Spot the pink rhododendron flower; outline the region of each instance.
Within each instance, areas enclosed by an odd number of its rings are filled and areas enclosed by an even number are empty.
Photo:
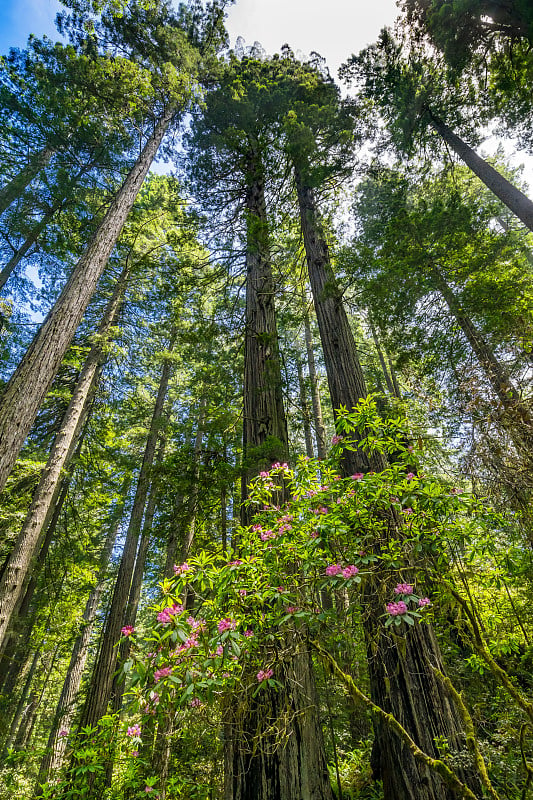
[[[413,595],[414,588],[411,584],[401,583],[396,586],[394,590],[395,594]]]
[[[222,633],[227,630],[235,630],[236,626],[236,621],[229,618],[225,618],[219,622],[217,628],[219,633]]]
[[[351,476],[351,478],[354,480],[360,480],[364,478],[364,474],[362,473],[356,473]]]
[[[121,633],[126,637],[132,635],[135,629],[133,625],[126,625],[128,626],[124,626],[121,630]]]
[[[269,476],[269,472],[267,471],[262,471],[259,473],[259,477],[264,478],[268,478]]]
[[[339,575],[342,571],[342,566],[339,564],[332,564],[328,566],[327,565],[325,572],[326,576],[330,577],[333,576]]]
[[[267,531],[262,531],[260,534],[260,538],[263,542],[273,538],[275,538],[276,534],[271,530],[265,530]]]
[[[271,678],[273,674],[273,670],[272,669],[268,669],[266,670],[262,670],[257,673],[257,678],[258,682],[261,682],[267,680]]]
[[[229,566],[238,566],[242,564],[243,563],[242,560],[237,559],[228,563]]]
[[[310,538],[315,539],[319,536],[318,531],[314,530],[310,532]]]
[[[172,671],[172,667],[168,666],[162,668],[155,671],[154,675],[154,679],[157,683],[158,682],[162,679],[169,676],[170,675]]]
[[[407,606],[404,601],[399,601],[396,603],[392,602],[387,604],[386,607],[387,612],[392,616],[398,616],[407,613]]]
[[[253,632],[253,630],[249,629],[248,629],[244,632],[244,636],[246,637],[250,637],[254,635]]]
[[[334,446],[338,444],[343,440],[343,436],[338,435],[334,435],[332,438],[331,442]]]
[[[296,613],[299,609],[298,607],[294,606],[289,606],[286,608],[286,612],[290,614]]]
[[[200,707],[202,704],[201,700],[198,698],[193,698],[190,703],[190,706],[193,708]]]
[[[127,736],[133,737],[137,737],[141,736],[141,729],[139,725],[139,723],[127,728]]]
[[[176,576],[181,575],[191,570],[191,568],[187,563],[187,562],[182,563],[184,564],[178,565],[174,565],[173,569]]]
[[[409,507],[410,508],[403,509],[403,513],[407,515],[413,514],[413,509]]]
[[[69,735],[69,731],[65,729],[63,729],[59,731],[58,735],[61,737],[66,737]]]
[[[239,589],[238,592],[241,597],[245,597],[247,594],[247,590],[245,589]]]
[[[409,472],[406,477],[409,481],[413,480],[415,478],[415,474],[411,472]]]
[[[138,757],[139,753],[138,750],[132,750],[131,752],[131,756],[135,758]]]
[[[418,602],[418,606],[422,608],[423,607],[429,606],[431,603],[430,599],[427,597],[423,597],[425,598],[420,598]]]
[[[345,579],[348,579],[358,574],[359,570],[355,565],[349,565],[342,570],[342,574]]]

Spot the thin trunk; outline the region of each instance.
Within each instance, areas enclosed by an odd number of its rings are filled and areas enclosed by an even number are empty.
[[[13,717],[8,735],[2,753],[2,760],[4,760],[8,752],[13,746],[16,734],[24,712],[31,687],[41,656],[40,650],[37,650],[34,654],[31,665],[29,670]]]
[[[196,516],[199,492],[200,464],[206,413],[207,399],[205,393],[201,399],[200,404],[198,422],[193,454],[193,472],[186,517],[184,521],[180,558],[181,564],[185,561],[189,553],[194,538],[195,532]]]
[[[0,490],[2,489],[34,421],[39,408],[54,378],[106,265],[175,111],[170,107],[157,123],[140,156],[113,200],[104,218],[93,235],[84,254],[74,269],[56,304],[47,317],[5,389],[0,407]]]
[[[57,435],[25,521],[0,582],[0,643],[3,641],[22,592],[25,580],[42,533],[53,511],[54,503],[59,493],[62,473],[74,451],[79,433],[84,423],[103,363],[104,342],[116,320],[125,291],[129,268],[125,267],[121,274],[98,329],[98,339],[91,349],[85,363]]]
[[[0,191],[0,215],[23,193],[26,188],[38,174],[48,163],[55,152],[54,148],[47,146],[32,155],[28,164],[7,184]]]
[[[300,408],[303,425],[306,450],[306,455],[310,458],[314,458],[313,441],[312,443],[310,416],[307,398],[307,392],[301,362],[298,357],[296,360],[299,388]]]
[[[60,771],[63,763],[68,741],[67,735],[70,731],[76,712],[76,702],[89,652],[90,641],[102,593],[105,587],[110,558],[119,531],[130,482],[129,477],[124,484],[121,493],[121,499],[112,513],[109,524],[109,528],[100,557],[100,562],[96,584],[91,591],[87,600],[82,619],[80,632],[75,641],[69,665],[56,710],[46,749],[41,763],[34,797],[42,797],[42,791],[39,787]]]
[[[402,396],[401,393],[396,374],[396,371],[390,355],[389,353],[386,353],[390,374],[393,384],[396,397],[400,400]]]
[[[520,391],[514,385],[506,369],[499,361],[491,348],[470,318],[462,308],[460,302],[438,269],[432,265],[432,273],[436,287],[442,295],[449,309],[466,338],[483,370],[494,392],[511,419],[519,423],[520,443],[533,444],[533,419],[528,409],[521,401]]]
[[[318,455],[319,459],[324,459],[327,453],[326,446],[326,435],[323,420],[320,393],[315,361],[313,340],[308,312],[306,312],[304,318],[304,328],[311,393],[315,434]]]
[[[464,733],[459,717],[436,678],[432,667],[443,670],[440,650],[430,625],[417,624],[402,636],[401,647],[397,645],[395,636],[384,629],[382,617],[388,590],[382,581],[369,579],[364,590],[364,624],[372,696],[377,705],[398,719],[423,750],[437,758],[435,739],[445,737],[452,752],[457,753],[465,766],[457,768],[462,778],[475,789],[479,788],[477,778],[471,773],[464,743]],[[328,249],[317,212],[313,190],[296,169],[296,179],[301,221],[310,279],[324,354],[334,413],[342,406],[352,409],[360,399],[366,397],[366,385],[349,323],[331,266]],[[415,760],[412,754],[389,728],[376,721],[373,765],[376,776],[382,778],[386,800],[452,800],[453,796],[440,779]],[[381,471],[386,466],[382,456],[368,458],[364,453],[346,452],[343,467],[346,476],[355,471]],[[391,516],[388,536],[393,537],[402,536],[396,519]]]
[[[139,544],[137,552],[128,601],[124,617],[124,625],[135,626],[142,589],[142,584],[146,566],[146,559],[152,535],[153,524],[159,488],[157,477],[153,477],[150,487]],[[122,706],[122,702],[125,689],[125,677],[122,673],[115,676],[112,689],[113,711],[119,711]],[[118,659],[119,663],[123,663],[127,660],[130,650],[130,641],[126,638],[120,642]],[[163,436],[160,442],[158,450],[154,460],[154,466],[163,460],[166,441]]]
[[[380,345],[376,330],[371,317],[369,319],[369,324],[374,344],[382,370],[389,393],[392,396],[396,396],[395,388],[388,370],[384,355]]]
[[[21,247],[16,251],[0,272],[0,290],[1,290],[15,269],[28,252],[39,237],[41,233],[46,227],[56,212],[62,206],[62,200],[52,206],[44,215],[40,221],[28,235]]]
[[[431,125],[472,171],[503,204],[524,223],[529,230],[533,231],[533,202],[481,157],[446,125],[442,120],[430,112],[429,119]]]
[[[163,365],[159,387],[140,471],[132,510],[108,617],[101,638],[101,644],[84,707],[80,727],[95,726],[105,713],[110,699],[118,652],[117,646],[129,597],[141,527],[160,427],[171,370],[171,361],[165,358]]]
[[[42,232],[57,212],[63,207],[67,200],[71,191],[78,183],[81,177],[94,164],[90,163],[82,168],[73,179],[69,181],[63,192],[63,197],[55,201],[48,209],[41,219],[30,232],[24,242],[7,263],[0,272],[0,291],[21,261],[27,254]]]

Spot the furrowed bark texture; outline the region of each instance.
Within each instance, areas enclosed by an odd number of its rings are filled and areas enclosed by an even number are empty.
[[[174,113],[173,109],[169,109],[160,119],[137,161],[110,206],[104,218],[93,235],[84,254],[75,267],[59,298],[40,329],[5,389],[0,406],[0,490],[2,489],[47,392],[87,307],[146,176]]]
[[[459,717],[436,678],[432,667],[442,671],[440,650],[430,625],[416,625],[399,638],[383,627],[382,616],[388,593],[379,580],[368,580],[363,591],[364,623],[372,700],[381,708],[395,717],[406,729],[422,750],[435,757],[439,756],[433,739],[439,736],[446,737],[451,749],[462,756],[466,753],[464,733]],[[296,180],[302,228],[311,284],[322,343],[332,402],[335,412],[342,404],[351,410],[366,393],[365,381],[340,293],[331,266],[328,249],[322,230],[312,189],[296,170]],[[445,786],[441,778],[413,756],[391,729],[377,719],[375,725],[374,770],[383,781],[386,800],[452,800],[454,793]],[[386,465],[383,457],[378,455],[369,459],[365,454],[346,452],[343,466],[346,476],[355,471],[381,471]],[[474,789],[478,789],[478,781],[467,769],[458,771],[461,779]],[[402,535],[392,516],[389,527],[391,536]]]
[[[68,742],[68,736],[60,735],[60,731],[70,732],[77,708],[76,703],[89,652],[89,646],[101,596],[105,586],[108,568],[112,552],[119,530],[124,509],[124,500],[128,493],[130,480],[124,483],[121,499],[111,514],[108,531],[100,557],[100,564],[96,584],[89,594],[82,618],[81,629],[74,644],[68,669],[56,709],[45,752],[41,762],[35,793],[35,797],[42,797],[41,785],[59,772],[64,760]]]
[[[446,125],[443,121],[430,113],[429,121],[431,125],[474,173],[487,187],[494,195],[498,197],[507,208],[520,219],[529,230],[533,231],[533,202],[481,157]]]
[[[111,297],[98,330],[98,340],[92,347],[86,360],[79,379],[55,440],[26,518],[0,582],[0,646],[4,640],[23,589],[25,581],[42,533],[51,514],[60,489],[60,484],[63,471],[74,451],[79,434],[85,420],[104,360],[104,342],[117,317],[124,294],[128,275],[128,268],[124,268]]]
[[[263,469],[269,469],[274,462],[288,460],[288,433],[283,403],[281,374],[274,300],[274,286],[271,268],[262,167],[257,153],[251,152],[249,160],[249,180],[246,193],[247,235],[246,269],[247,273],[245,351],[243,402],[244,406],[243,433],[244,471],[242,491],[243,501],[247,495],[247,483]],[[246,523],[246,510],[243,505],[243,522]]]
[[[21,195],[26,188],[38,174],[48,163],[55,152],[55,149],[47,146],[40,151],[32,155],[28,164],[5,186],[0,191],[0,215]]]
[[[100,718],[106,713],[111,694],[118,653],[117,643],[120,637],[131,586],[143,516],[150,482],[152,469],[171,369],[171,362],[165,358],[163,365],[159,387],[136,489],[136,491],[123,551],[106,624],[102,634],[100,647],[82,716],[80,727],[95,726]]]
[[[276,678],[283,684],[274,691],[269,689],[253,698],[245,697],[236,716],[233,708],[228,708],[225,740],[225,800],[331,800],[332,796],[319,717],[312,662],[302,643],[293,637],[290,643],[290,654],[286,663],[276,662]],[[247,290],[244,391],[244,429],[245,455],[248,460],[248,475],[256,474],[258,469],[270,467],[274,461],[287,461],[288,449],[287,426],[284,410],[274,300],[274,284],[272,275],[262,167],[258,154],[251,152],[248,189],[246,197],[247,219]],[[254,674],[247,678],[254,688],[258,684]],[[246,483],[243,481],[242,494],[246,498]]]
[[[276,677],[284,685],[276,690],[266,689],[248,702],[244,719],[239,717],[233,706],[229,709],[225,729],[225,800],[333,800],[326,762],[322,731],[316,710],[318,702],[311,659],[304,644],[300,642],[297,652],[286,662],[276,662]]]

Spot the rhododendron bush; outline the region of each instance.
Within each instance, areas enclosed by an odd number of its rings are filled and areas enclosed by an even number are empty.
[[[239,703],[238,694],[256,695],[266,689],[277,690],[292,642],[319,643],[321,651],[359,621],[364,608],[364,581],[378,581],[383,590],[382,624],[401,637],[410,626],[425,623],[425,616],[438,614],[449,572],[449,548],[461,541],[469,528],[479,525],[488,513],[479,502],[440,479],[425,475],[418,464],[422,451],[411,446],[398,420],[381,421],[370,398],[354,411],[340,415],[330,457],[326,462],[300,457],[294,467],[277,463],[252,481],[248,500],[252,514],[251,525],[237,529],[230,553],[202,550],[174,568],[174,577],[161,583],[161,600],[148,611],[148,624],[121,630],[131,645],[128,660],[120,667],[129,679],[128,720],[121,722],[118,735],[123,741],[123,759],[132,761],[125,773],[136,776],[132,783],[138,792],[157,793],[157,779],[148,780],[142,766],[142,737],[153,736],[154,724],[177,714],[183,725],[189,715],[210,715],[225,702]],[[357,473],[343,478],[342,465],[343,451],[358,447],[395,454],[391,464],[381,472]],[[427,597],[434,575],[439,574],[439,597]],[[281,506],[277,503],[282,486],[291,499]],[[342,597],[344,612],[340,615],[333,599]],[[389,536],[391,520],[397,535]]]
[[[347,626],[351,615],[357,620],[361,610],[360,584],[373,572],[388,588],[390,599],[383,607],[382,625],[395,627],[401,636],[402,626],[423,624],[423,616],[434,611],[435,603],[426,596],[427,579],[433,570],[443,570],[447,563],[447,541],[462,535],[463,530],[481,510],[471,498],[439,480],[415,472],[417,459],[412,447],[401,443],[396,422],[382,423],[370,401],[338,421],[343,435],[336,437],[330,461],[323,462],[300,457],[294,468],[279,463],[259,475],[250,488],[249,504],[255,512],[251,526],[238,529],[231,552],[225,555],[203,552],[174,568],[175,578],[161,584],[162,600],[152,611],[151,626],[132,633],[124,632],[135,644],[125,668],[133,676],[131,711],[140,713],[142,721],[165,713],[168,705],[188,711],[200,711],[230,692],[261,692],[265,685],[276,686],[277,653],[286,647],[287,633],[298,629],[303,636],[324,642],[334,629]],[[362,445],[353,435],[357,425],[364,424],[367,435],[362,446],[395,452],[395,462],[381,473],[356,474],[343,479],[341,471],[342,450]],[[348,598],[344,620],[324,599],[341,592]],[[401,527],[402,536],[393,540],[385,535],[391,512]],[[281,507],[275,502],[284,483],[292,499]]]

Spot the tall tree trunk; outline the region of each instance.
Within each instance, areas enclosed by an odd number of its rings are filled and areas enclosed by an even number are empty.
[[[163,411],[171,370],[171,360],[164,359],[160,382],[136,489],[135,496],[120,564],[106,624],[102,633],[100,648],[93,672],[79,728],[96,725],[101,717],[105,714],[110,699],[118,652],[117,644],[119,640],[130,591],[142,521],[143,517]]]
[[[243,451],[244,467],[242,487],[242,500],[247,498],[247,483],[262,469],[269,469],[274,462],[288,460],[288,432],[283,403],[281,374],[274,300],[274,284],[272,275],[264,193],[264,179],[258,154],[251,150],[249,158],[249,180],[245,200],[247,233],[246,270],[246,320],[244,361],[243,416]],[[246,525],[247,511],[243,504],[242,519]]]
[[[445,737],[452,751],[457,752],[465,765],[469,763],[461,722],[434,674],[433,667],[443,671],[441,654],[431,626],[419,624],[412,627],[399,639],[384,628],[382,617],[388,590],[379,579],[368,580],[363,593],[364,609],[363,621],[367,646],[371,693],[375,702],[398,719],[422,749],[438,758],[435,742],[436,737]],[[334,413],[342,406],[352,409],[360,399],[366,397],[366,385],[349,323],[331,266],[328,249],[317,212],[313,191],[299,171],[295,170],[299,207],[310,280],[320,332]],[[439,778],[417,763],[395,734],[384,725],[375,723],[374,767],[378,777],[382,778],[386,800],[452,800],[452,795]],[[378,455],[371,458],[360,452],[345,451],[343,467],[346,475],[356,471],[381,471],[385,466],[384,458]],[[463,771],[460,767],[461,776],[475,790],[479,789],[477,779],[466,765]],[[402,536],[398,525],[391,514],[389,536]]]
[[[326,446],[326,435],[323,420],[320,393],[314,353],[314,346],[309,316],[309,314],[306,310],[304,318],[304,330],[306,347],[310,382],[315,434],[317,447],[317,451],[319,459],[325,458],[327,453]]]
[[[514,439],[518,439],[517,443],[519,447],[525,443],[530,450],[533,443],[533,419],[527,406],[521,402],[521,393],[513,383],[506,368],[499,361],[492,349],[462,307],[460,302],[438,268],[431,264],[431,271],[436,287],[443,297],[448,307],[472,349],[488,380],[492,389],[504,408],[511,423],[515,423],[514,431],[511,425],[510,433]]]
[[[129,477],[123,484],[120,500],[110,516],[108,533],[102,549],[96,585],[91,589],[83,614],[80,632],[75,641],[69,665],[59,700],[57,704],[53,722],[49,735],[46,749],[41,762],[34,797],[42,797],[41,785],[59,772],[64,760],[68,739],[65,734],[70,732],[76,711],[76,702],[89,652],[89,646],[101,596],[105,586],[109,563],[121,522],[126,498],[129,490],[130,481]]]
[[[113,200],[104,218],[93,235],[84,254],[77,264],[54,307],[47,317],[5,389],[0,406],[0,490],[2,489],[47,392],[92,296],[167,129],[175,112],[170,106],[157,123],[140,156]]]
[[[98,329],[98,339],[91,349],[85,363],[52,448],[26,518],[0,582],[0,644],[4,639],[19,599],[39,541],[49,519],[59,492],[62,474],[75,448],[77,439],[87,414],[103,363],[104,343],[117,317],[125,291],[129,268],[125,267],[118,281]]]
[[[429,112],[429,119],[430,123],[443,139],[494,195],[498,197],[507,208],[520,219],[529,230],[533,231],[533,202],[481,157],[446,125],[441,119]]]
[[[310,458],[314,458],[313,442],[312,442],[310,418],[305,381],[303,373],[302,364],[298,356],[296,362],[299,388],[300,408],[303,425],[306,450],[306,455]]]
[[[332,796],[318,711],[312,663],[303,643],[296,635],[290,643],[297,651],[286,664],[279,664],[276,678],[282,684],[273,691],[266,691],[242,704],[237,712],[232,705],[228,710],[225,741],[225,800],[331,800]],[[246,476],[250,477],[263,467],[270,468],[273,461],[287,460],[288,452],[287,426],[284,410],[274,300],[274,284],[272,275],[262,167],[258,153],[251,151],[249,165],[249,182],[246,198],[247,220],[247,275],[244,398],[244,452],[246,460]],[[290,708],[287,738],[279,742],[279,718]],[[243,501],[248,495],[245,479],[242,486]],[[243,521],[250,515],[244,510]]]
[[[0,215],[21,195],[26,188],[38,174],[48,163],[54,154],[56,150],[48,145],[41,150],[31,156],[29,163],[9,182],[0,190]]]

